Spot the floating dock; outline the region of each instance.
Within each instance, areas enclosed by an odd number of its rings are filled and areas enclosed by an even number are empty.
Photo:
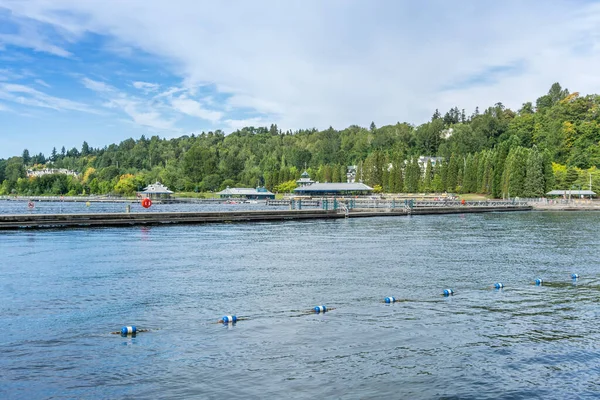
[[[435,207],[407,209],[382,209],[376,210],[362,209],[354,209],[349,211],[333,210],[288,210],[266,211],[237,211],[215,212],[161,212],[115,213],[59,214],[24,214],[0,215],[0,230],[28,228],[68,228],[146,225],[183,224],[193,224],[239,222],[258,222],[315,219],[326,219],[393,216],[454,214],[473,213],[518,211],[528,211],[533,208],[529,206],[475,207],[462,206],[464,207]]]

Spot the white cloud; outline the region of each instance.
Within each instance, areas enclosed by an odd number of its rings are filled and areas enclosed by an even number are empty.
[[[5,105],[1,103],[0,104],[0,112],[11,112],[12,110],[8,107]]]
[[[194,100],[187,98],[183,95],[178,97],[171,100],[171,104],[173,108],[182,113],[210,121],[214,123],[218,122],[222,118],[223,114],[222,112],[209,110],[205,108],[198,102]]]
[[[7,68],[1,68],[0,71],[0,81],[12,81],[20,79],[24,76],[23,75]]]
[[[117,90],[116,89],[106,83],[90,79],[86,77],[85,76],[82,80],[83,85],[87,88],[96,92],[107,93],[114,92]]]
[[[63,57],[68,57],[72,55],[70,52],[58,46],[45,42],[36,36],[25,36],[10,34],[0,34],[0,44],[5,45],[9,45],[30,48],[36,51],[49,53],[55,55]]]
[[[161,113],[156,110],[151,108],[144,104],[134,100],[125,98],[116,98],[109,101],[106,105],[112,108],[116,108],[125,112],[129,116],[130,116],[134,123],[143,126],[160,130],[168,130],[172,131],[175,130],[174,125],[175,120],[168,120],[163,117]]]
[[[175,119],[169,119],[165,118],[157,106],[152,105],[146,100],[133,96],[131,96],[104,82],[94,80],[85,77],[80,80],[85,87],[98,93],[107,100],[103,105],[108,108],[123,112],[128,115],[135,124],[160,130],[177,130],[174,127]]]
[[[134,81],[133,84],[134,87],[143,91],[146,92],[156,91],[160,86],[159,84],[146,82],[140,81]]]
[[[85,104],[67,99],[52,96],[25,85],[9,83],[0,83],[0,99],[21,105],[52,109],[59,111],[69,110],[70,111],[77,111],[91,113],[98,113]]]
[[[34,82],[36,82],[38,84],[47,88],[51,88],[51,84],[50,86],[48,83],[41,79],[35,79]]]
[[[333,126],[341,128],[354,123],[366,126],[373,120],[379,125],[398,121],[421,122],[428,119],[436,107],[443,111],[454,106],[465,108],[469,114],[476,106],[484,107],[500,101],[514,108],[545,93],[553,82],[558,81],[571,90],[600,92],[600,79],[596,78],[600,57],[600,4],[574,3],[570,0],[482,2],[474,0],[461,2],[460,6],[443,0],[366,2],[349,0],[288,2],[225,2],[180,0],[175,8],[172,1],[151,0],[89,0],[76,2],[71,0],[0,0],[1,4],[17,16],[52,25],[62,40],[52,42],[34,32],[21,41],[14,36],[3,41],[68,57],[60,44],[74,41],[85,32],[107,35],[115,46],[140,50],[157,56],[183,80],[187,89],[173,88],[154,97],[167,99],[177,111],[214,122],[222,121],[232,127],[243,121],[205,109],[195,100],[173,95],[210,82],[222,94],[230,95],[226,105],[230,114],[240,109],[268,117],[247,122],[277,122],[283,129]],[[515,70],[486,79],[496,67],[518,64]],[[156,121],[156,114],[137,109],[138,121]],[[136,88],[151,90],[140,82]]]

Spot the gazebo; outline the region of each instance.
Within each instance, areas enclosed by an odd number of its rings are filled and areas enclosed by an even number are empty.
[[[165,186],[157,181],[156,183],[149,185],[141,192],[138,193],[145,198],[155,199],[164,198],[168,198],[174,193]]]
[[[301,187],[303,186],[307,186],[312,184],[315,183],[310,177],[307,171],[305,171],[301,174],[301,178],[296,181],[297,186]]]

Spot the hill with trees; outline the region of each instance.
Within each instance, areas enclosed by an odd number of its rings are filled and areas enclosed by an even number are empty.
[[[348,165],[357,165],[357,177],[367,184],[387,193],[410,192],[426,192],[479,193],[494,197],[540,197],[552,189],[588,188],[590,177],[595,191],[600,190],[600,96],[571,93],[555,82],[547,94],[513,112],[500,102],[482,111],[477,108],[470,116],[456,106],[443,115],[437,109],[429,121],[419,126],[403,123],[378,127],[373,122],[368,129],[354,125],[344,129],[282,131],[274,124],[269,127],[247,127],[226,135],[220,130],[166,140],[156,136],[128,140],[101,148],[92,148],[84,141],[80,149],[53,149],[47,158],[44,154],[30,155],[26,149],[22,155],[0,160],[0,194],[38,195],[43,194],[110,194],[131,195],[151,182],[160,181],[175,191],[217,191],[227,186],[252,187],[263,184],[272,191],[287,192],[294,188],[294,182],[306,167],[313,179],[323,182],[345,182]],[[79,176],[55,174],[27,178],[27,169],[62,168],[79,172]],[[419,166],[418,156],[443,156],[444,162]]]

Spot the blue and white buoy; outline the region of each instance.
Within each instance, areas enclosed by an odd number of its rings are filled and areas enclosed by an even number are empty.
[[[227,315],[222,317],[222,320],[224,324],[232,323],[236,323],[237,321],[237,317],[234,315]]]
[[[327,307],[323,305],[321,306],[317,306],[312,309],[318,314],[321,313],[323,313],[327,312]]]
[[[575,273],[574,272],[571,276],[573,280],[575,280],[579,278],[579,275]]]
[[[121,330],[121,334],[124,336],[131,335],[135,335],[137,330],[136,327],[137,326],[123,326]]]
[[[499,289],[505,288],[504,287],[504,285],[500,282],[498,282],[494,284],[494,288]]]
[[[543,280],[540,278],[539,278],[535,280],[535,284],[538,286],[544,285],[543,284]]]
[[[454,291],[451,289],[444,289],[443,291],[443,295],[445,296],[449,296],[454,295]]]
[[[387,297],[384,299],[385,303],[394,303],[396,301],[395,297]]]

